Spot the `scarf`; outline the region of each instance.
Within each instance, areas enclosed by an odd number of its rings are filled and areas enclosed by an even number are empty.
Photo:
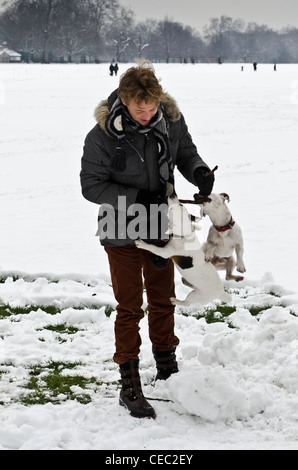
[[[164,116],[164,111],[162,105],[160,105],[157,112],[150,122],[148,126],[143,126],[135,121],[130,115],[126,107],[122,103],[118,97],[110,110],[110,114],[106,122],[106,129],[109,135],[117,138],[116,154],[111,158],[110,168],[115,171],[124,171],[126,167],[125,152],[122,148],[122,142],[126,138],[124,127],[127,124],[132,130],[141,134],[153,133],[157,142],[159,178],[162,184],[165,185],[168,183],[174,186],[174,169],[172,159],[169,150],[168,127],[167,121]]]

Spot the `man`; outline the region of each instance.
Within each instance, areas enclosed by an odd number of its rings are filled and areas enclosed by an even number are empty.
[[[143,395],[139,375],[139,356],[141,341],[138,324],[143,317],[143,276],[147,295],[149,335],[157,368],[157,379],[165,380],[173,373],[178,372],[175,351],[179,341],[174,332],[174,308],[169,299],[174,296],[174,267],[171,261],[162,264],[147,251],[138,249],[133,241],[139,237],[150,243],[165,243],[165,222],[166,212],[164,208],[167,198],[174,190],[174,168],[175,164],[185,178],[199,188],[202,195],[207,196],[211,193],[215,176],[203,177],[210,169],[198,154],[183,117],[174,99],[164,92],[150,63],[146,61],[129,69],[121,77],[118,90],[114,91],[108,99],[101,102],[95,112],[97,124],[86,137],[82,162],[81,178],[82,192],[87,200],[100,205],[98,233],[108,256],[114,294],[118,304],[115,325],[115,348],[114,361],[119,365],[122,382],[120,394],[120,404],[127,407],[133,417],[155,417],[155,411]]]

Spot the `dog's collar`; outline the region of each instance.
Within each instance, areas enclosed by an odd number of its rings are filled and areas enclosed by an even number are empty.
[[[224,232],[230,229],[232,229],[232,228],[235,224],[235,222],[232,217],[231,218],[230,222],[226,225],[221,227],[217,226],[214,225],[215,229],[219,232]]]

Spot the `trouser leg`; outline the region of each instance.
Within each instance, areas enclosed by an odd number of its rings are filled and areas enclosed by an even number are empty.
[[[167,268],[159,271],[155,268],[150,260],[150,253],[143,251],[144,261],[144,275],[148,306],[148,313],[149,335],[154,350],[169,350],[175,347],[179,344],[179,340],[174,333],[174,312],[175,308],[171,302],[169,297],[175,297],[174,272],[174,265],[170,259]]]
[[[145,250],[141,250],[132,245],[123,247],[106,247],[109,259],[112,282],[115,297],[118,303],[115,325],[115,337],[116,351],[114,355],[114,362],[121,364],[137,357],[140,351],[141,339],[139,332],[139,323],[145,314],[142,309],[143,299],[143,282],[142,273],[143,271],[148,303],[148,312],[149,334],[153,349],[159,351],[166,351],[171,350],[179,344],[179,340],[174,333],[174,307],[169,299],[175,296],[174,287],[174,264],[170,261],[166,269],[157,271],[150,259],[151,254]]]
[[[114,361],[118,364],[122,364],[139,356],[141,341],[139,330],[139,321],[143,318],[144,314],[142,307],[143,301],[142,259],[142,255],[135,246],[126,246],[122,247],[105,247],[109,260],[112,284],[115,298],[118,303],[115,324],[115,348]]]

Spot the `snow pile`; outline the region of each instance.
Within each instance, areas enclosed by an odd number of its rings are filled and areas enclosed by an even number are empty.
[[[246,419],[261,413],[269,417],[275,416],[277,403],[279,419],[295,419],[295,411],[298,404],[296,393],[298,386],[298,378],[296,373],[298,356],[298,318],[293,316],[284,307],[273,307],[261,313],[259,320],[251,315],[247,309],[239,308],[230,317],[237,330],[230,329],[226,324],[217,323],[204,328],[205,332],[200,344],[186,347],[192,357],[187,362],[187,369],[171,379],[168,384],[170,393],[185,411],[211,421],[223,420]]]

